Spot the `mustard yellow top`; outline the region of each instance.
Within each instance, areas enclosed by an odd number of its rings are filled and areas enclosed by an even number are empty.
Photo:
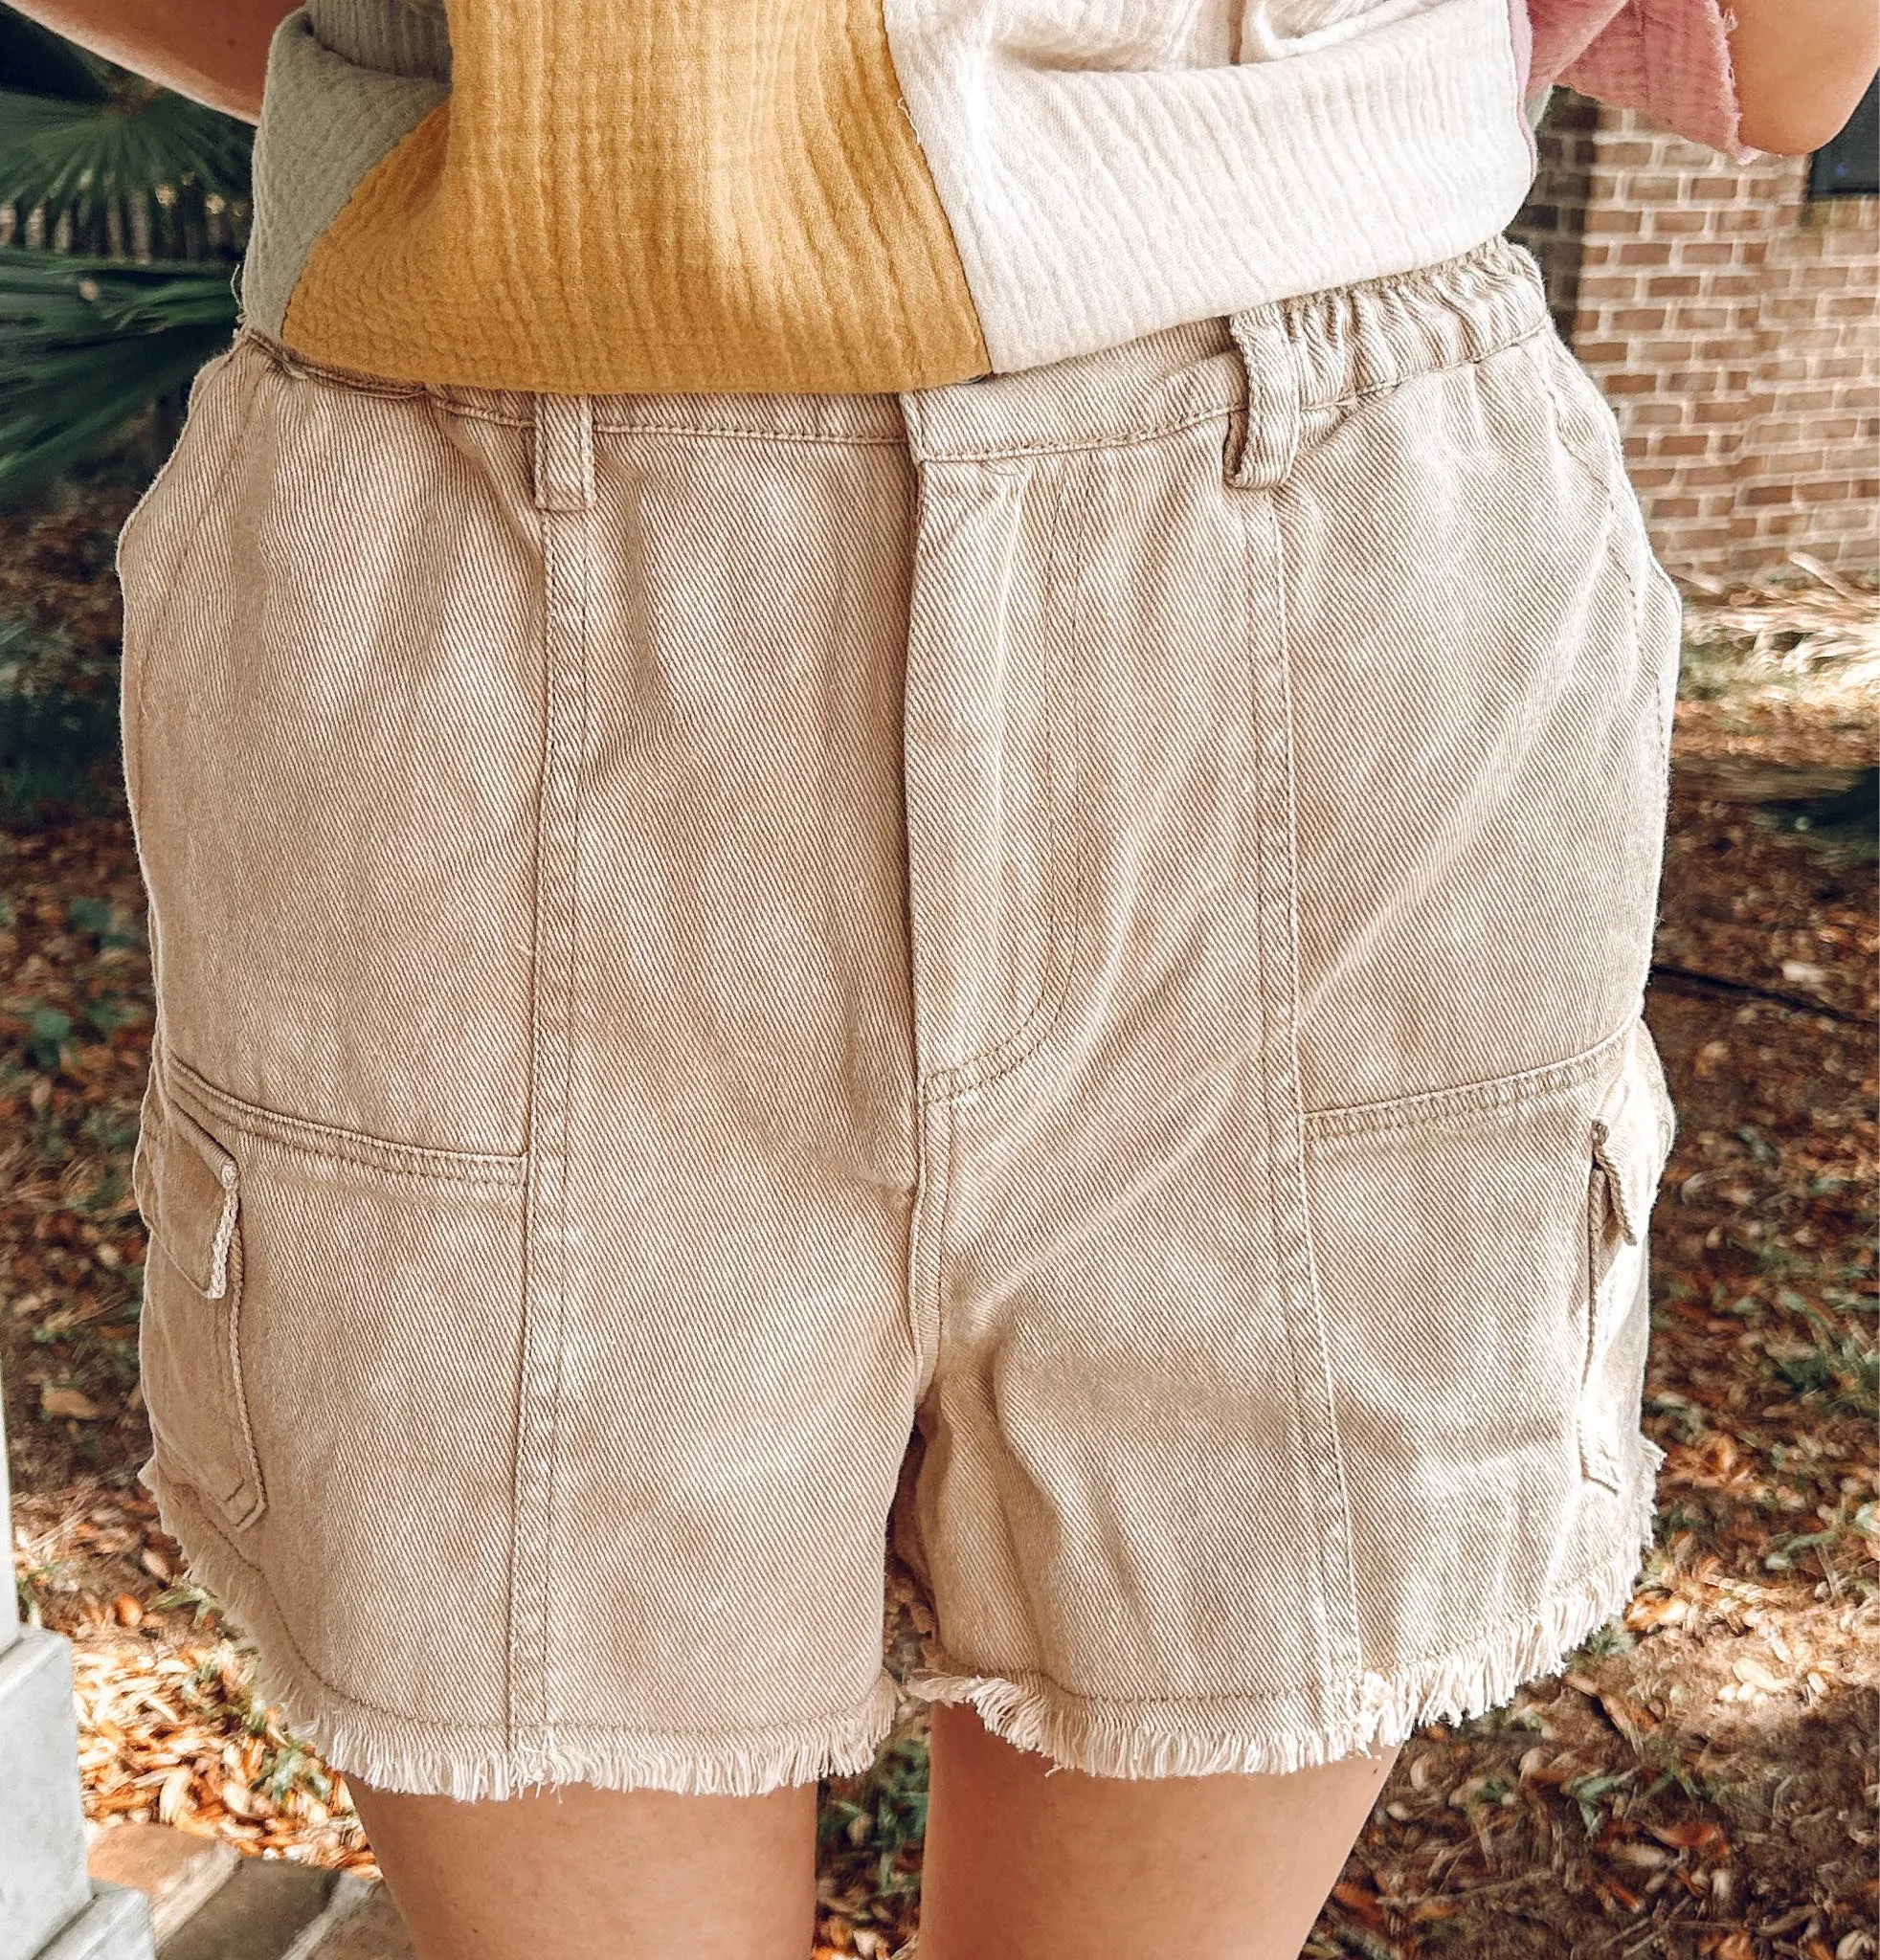
[[[1533,182],[1523,0],[309,0],[282,22],[272,46],[256,150],[256,226],[240,281],[245,316],[309,357],[399,379],[567,391],[886,390],[921,388],[1066,357],[1208,315],[1421,264],[1467,248],[1508,224]]]

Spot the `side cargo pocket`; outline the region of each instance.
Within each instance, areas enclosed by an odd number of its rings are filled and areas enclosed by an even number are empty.
[[[1637,1430],[1649,1334],[1647,1224],[1675,1135],[1675,1117],[1656,1045],[1642,1019],[1634,1024],[1622,1064],[1591,1120],[1586,1214],[1586,1361],[1578,1420],[1582,1476],[1616,1492],[1626,1484],[1627,1445]]]
[[[158,1461],[190,1485],[235,1527],[245,1527],[261,1516],[265,1499],[244,1397],[241,1360],[243,1273],[240,1178],[235,1157],[163,1092],[160,1061],[154,1064],[144,1101],[142,1125],[133,1161],[133,1191],[149,1233],[139,1345],[141,1378]]]

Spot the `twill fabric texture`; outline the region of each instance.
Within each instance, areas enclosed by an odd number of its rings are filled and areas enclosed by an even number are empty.
[[[1299,1769],[1504,1701],[1624,1605],[1646,1540],[1657,1452],[1640,1433],[1651,1213],[1674,1121],[1642,1008],[1659,881],[1680,602],[1649,545],[1610,411],[1554,329],[1535,260],[1501,234],[1417,271],[1290,298],[1014,375],[893,393],[574,394],[392,382],[307,363],[251,326],[196,376],[181,441],[123,528],[124,768],[149,905],[159,1011],[134,1178],[150,1235],[142,1343],[153,1489],[196,1574],[258,1642],[264,1687],[343,1769],[384,1787],[485,1797],[558,1781],[747,1793],[866,1765],[908,1695],[968,1703],[1015,1743],[1113,1777]]]

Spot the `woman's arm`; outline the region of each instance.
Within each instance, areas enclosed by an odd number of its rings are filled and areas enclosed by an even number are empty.
[[[1528,0],[1532,43],[1529,93],[1559,80],[1599,101],[1640,111],[1672,130],[1746,164],[1761,153],[1800,154],[1819,147],[1842,129],[1880,61],[1880,0]]]
[[[251,122],[257,121],[268,45],[277,25],[293,8],[296,0],[10,0],[18,10],[88,50],[178,92]]]
[[[1745,143],[1773,153],[1799,154],[1818,148],[1841,130],[1880,64],[1880,5],[1874,0],[1728,0],[1735,19],[1729,35]]]

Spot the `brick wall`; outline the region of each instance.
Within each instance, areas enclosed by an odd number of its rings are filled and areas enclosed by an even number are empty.
[[[1800,547],[1844,568],[1870,570],[1880,553],[1880,197],[1806,198],[1807,157],[1767,157],[1741,167],[1627,111],[1613,111],[1557,88],[1540,130],[1541,173],[1511,232],[1540,258],[1560,329],[1602,388],[1624,431],[1629,463],[1661,556],[1673,573],[1764,574]]]

